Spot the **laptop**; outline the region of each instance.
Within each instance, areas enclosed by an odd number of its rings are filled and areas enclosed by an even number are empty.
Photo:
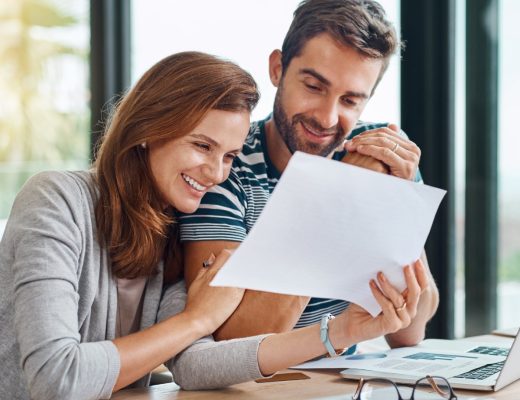
[[[406,361],[416,362],[424,359],[424,369],[428,368],[427,364],[439,360],[441,367],[430,374],[446,377],[453,388],[487,391],[497,391],[519,379],[520,379],[520,331],[518,331],[510,348],[505,344],[495,344],[487,342],[473,342],[465,340],[451,340],[429,339],[414,347],[394,349],[379,354],[384,358],[378,365],[374,364],[374,370],[349,368],[340,372],[343,377],[349,379],[372,378],[388,378],[397,383],[408,384],[414,384],[418,378],[417,373],[406,375]],[[384,372],[376,369],[390,365],[390,361],[398,359],[402,357],[404,361],[400,365],[396,361],[392,366],[402,366],[403,373]],[[375,358],[377,353],[368,353],[357,356],[362,357]],[[457,363],[456,369],[452,364]]]

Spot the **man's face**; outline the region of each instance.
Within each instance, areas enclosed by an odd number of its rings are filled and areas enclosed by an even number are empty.
[[[282,77],[281,53],[273,53],[270,60],[271,80],[278,88],[275,100],[273,115],[277,130],[291,152],[300,151],[316,155],[327,156],[339,146],[354,127],[369,98],[382,67],[382,61],[364,57],[353,48],[345,46],[337,42],[328,34],[320,34],[307,42],[299,56],[293,58]]]

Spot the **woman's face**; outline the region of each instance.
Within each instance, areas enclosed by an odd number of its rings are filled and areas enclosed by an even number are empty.
[[[249,128],[250,116],[248,112],[235,112],[216,110],[211,110],[195,129],[183,137],[166,142],[149,144],[149,149],[151,169],[159,190],[165,202],[164,207],[170,205],[184,213],[192,213],[197,209],[204,194],[213,186],[225,181],[229,175],[233,160],[241,150]]]

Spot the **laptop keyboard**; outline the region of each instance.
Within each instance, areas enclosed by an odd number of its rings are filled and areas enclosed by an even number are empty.
[[[499,356],[507,356],[509,352],[509,349],[505,348],[491,347],[484,346],[480,346],[478,347],[473,349],[468,352],[471,353],[475,353],[488,355]]]
[[[463,378],[468,379],[483,380],[501,371],[505,362],[504,360],[500,362],[488,364],[478,368],[469,371],[459,375],[455,376],[455,378]]]

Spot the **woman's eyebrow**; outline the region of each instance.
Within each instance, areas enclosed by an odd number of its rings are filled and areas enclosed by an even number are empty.
[[[190,134],[189,136],[199,139],[204,140],[208,142],[212,145],[216,147],[220,147],[220,144],[213,139],[203,134]]]

